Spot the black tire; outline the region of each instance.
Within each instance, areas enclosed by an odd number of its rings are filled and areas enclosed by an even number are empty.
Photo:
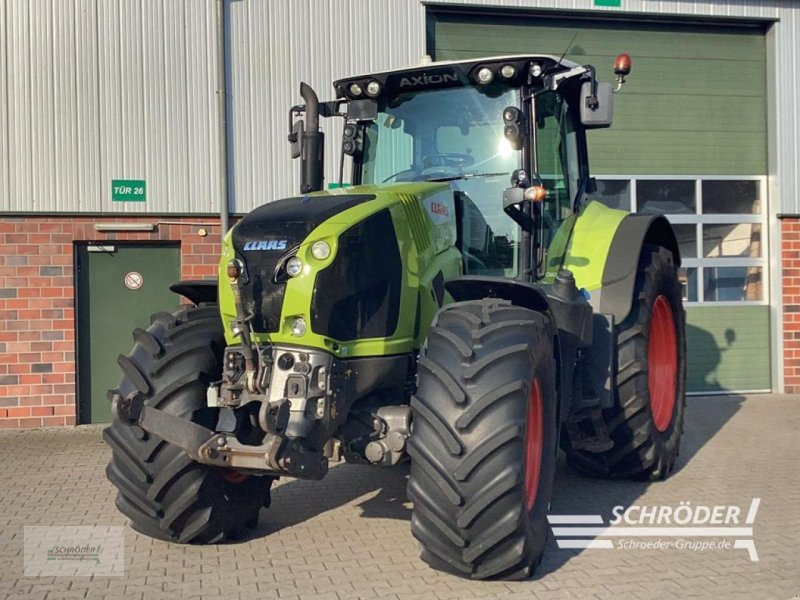
[[[602,477],[657,480],[665,478],[672,470],[679,451],[684,419],[686,379],[686,355],[685,314],[682,304],[681,287],[672,253],[662,247],[644,246],[640,260],[632,309],[629,315],[616,329],[617,345],[616,368],[617,390],[614,407],[603,410],[603,417],[614,445],[608,452],[596,453],[570,449],[567,439],[567,463],[581,473]],[[651,397],[650,385],[660,384],[656,362],[663,365],[664,359],[654,360],[648,351],[651,334],[657,342],[657,327],[669,314],[674,328],[674,394],[656,391]],[[665,403],[665,398],[672,398],[672,407]],[[670,358],[673,354],[664,350]]]
[[[409,497],[413,503],[411,530],[420,543],[422,559],[433,567],[470,579],[520,579],[528,577],[541,560],[548,532],[546,515],[552,492],[557,442],[555,376],[552,327],[545,315],[498,300],[486,300],[450,304],[437,314],[418,364],[418,389],[411,401],[414,418],[409,450],[412,460],[408,486]],[[530,477],[531,507],[526,506],[526,468],[538,466],[538,486]],[[539,384],[538,411],[539,427],[528,416],[536,380]],[[539,448],[538,460],[526,459],[526,439]]]
[[[216,543],[242,534],[246,528],[256,526],[260,508],[269,504],[270,477],[250,477],[237,483],[231,474],[191,460],[185,452],[136,426],[129,426],[115,421],[102,434],[112,450],[112,458],[106,470],[107,477],[118,490],[115,506],[130,519],[133,528],[150,537],[182,543]],[[208,384],[221,378],[221,361],[225,343],[217,307],[210,305],[180,307],[171,313],[157,313],[146,331],[137,328],[133,334],[135,343],[130,354],[117,359],[123,373],[118,389],[109,391],[109,398],[117,393],[124,397],[137,390],[146,396],[146,404],[214,429],[218,410],[206,408],[206,391]]]

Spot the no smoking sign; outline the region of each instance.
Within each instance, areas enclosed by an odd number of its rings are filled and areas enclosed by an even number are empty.
[[[137,272],[133,271],[125,274],[124,280],[125,286],[129,289],[133,290],[137,290],[142,287],[143,283],[143,278],[141,274]]]

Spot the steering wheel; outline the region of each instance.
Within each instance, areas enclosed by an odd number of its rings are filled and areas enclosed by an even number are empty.
[[[400,171],[391,175],[382,181],[382,183],[396,182],[400,182],[417,181],[420,174],[419,170],[413,167]]]
[[[442,153],[438,154],[433,154],[423,157],[422,166],[425,169],[440,167],[460,169],[471,165],[475,163],[475,158],[469,154],[457,153]]]
[[[469,166],[475,163],[474,157],[468,154],[456,153],[441,153],[439,154],[433,154],[423,157],[421,170],[417,167],[412,167],[396,173],[383,180],[383,183],[394,181],[400,182],[405,181],[424,181],[432,178],[443,177],[457,177],[462,174],[461,169]]]

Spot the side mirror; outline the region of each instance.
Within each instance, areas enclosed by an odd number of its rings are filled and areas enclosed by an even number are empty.
[[[580,114],[581,122],[587,129],[608,127],[612,125],[613,111],[613,89],[611,84],[596,82],[596,95],[592,93],[592,82],[586,82],[582,84],[580,97]]]
[[[301,119],[294,122],[291,129],[291,132],[288,137],[291,147],[291,156],[293,160],[300,157],[302,153],[302,143],[304,131],[304,121]]]

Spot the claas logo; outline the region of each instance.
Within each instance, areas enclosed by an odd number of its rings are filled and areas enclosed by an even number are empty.
[[[285,250],[287,246],[287,240],[263,240],[259,241],[247,241],[243,249],[245,251],[279,250]]]

